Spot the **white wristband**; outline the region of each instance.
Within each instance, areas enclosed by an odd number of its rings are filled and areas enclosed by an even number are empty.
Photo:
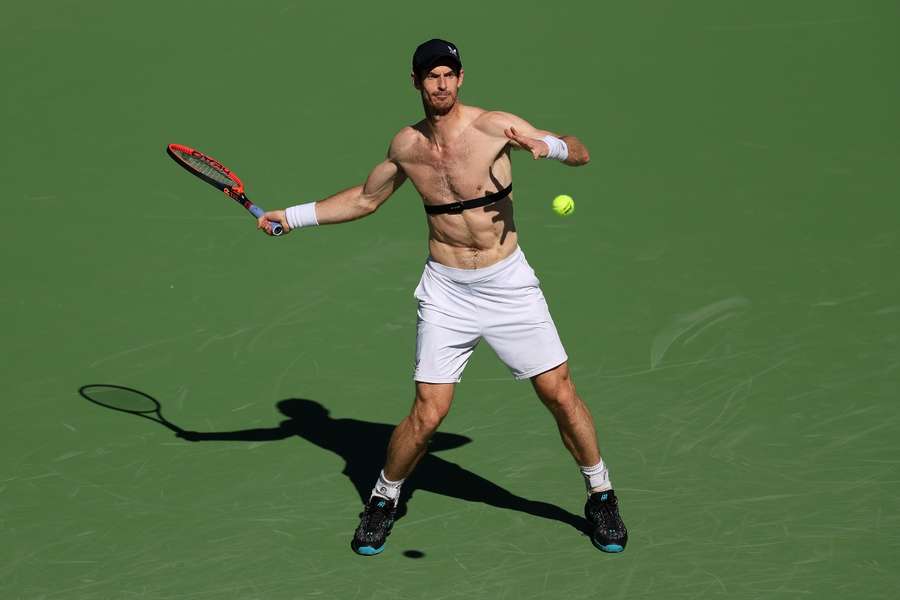
[[[286,219],[290,228],[295,229],[319,225],[316,215],[315,206],[316,202],[311,202],[289,207],[285,211]]]
[[[541,138],[548,145],[549,149],[548,154],[545,158],[550,159],[554,159],[564,161],[568,158],[568,148],[566,143],[561,139],[551,135],[548,135]]]

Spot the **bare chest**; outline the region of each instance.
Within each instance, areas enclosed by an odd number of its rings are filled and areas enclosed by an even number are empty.
[[[410,152],[407,160],[401,161],[401,165],[423,199],[432,203],[440,203],[477,197],[495,189],[497,177],[508,181],[508,157],[504,152],[505,142],[471,130],[440,146],[423,139]]]

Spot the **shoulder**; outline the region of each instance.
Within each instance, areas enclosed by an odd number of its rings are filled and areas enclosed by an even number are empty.
[[[388,152],[388,158],[392,160],[401,160],[408,155],[413,149],[422,135],[415,125],[404,127],[398,132],[394,136],[391,141]]]
[[[520,127],[526,123],[523,119],[509,112],[493,110],[489,111],[485,110],[475,119],[475,126],[480,130],[490,135],[495,135],[499,137],[505,136],[504,131],[510,127]]]

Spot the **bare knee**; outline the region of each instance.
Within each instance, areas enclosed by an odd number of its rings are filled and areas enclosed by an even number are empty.
[[[417,431],[420,431],[430,437],[433,432],[437,430],[447,413],[447,411],[437,407],[420,402],[417,400],[410,414],[410,418]]]
[[[561,426],[583,423],[590,423],[593,428],[593,420],[589,411],[575,389],[575,384],[569,374],[569,370],[564,363],[560,368],[542,374],[532,382],[537,393],[541,400]]]
[[[571,378],[567,366],[563,365],[533,378],[532,383],[539,397],[548,409],[555,414],[564,415],[578,413],[581,409],[582,403],[576,391],[574,383]]]
[[[575,391],[574,386],[561,386],[555,390],[553,394],[540,398],[545,406],[553,413],[559,415],[573,416],[581,411],[583,404]]]
[[[420,437],[427,439],[435,432],[449,411],[452,396],[452,392],[442,388],[426,388],[420,385],[417,389],[415,400],[410,414],[409,419],[415,430]]]

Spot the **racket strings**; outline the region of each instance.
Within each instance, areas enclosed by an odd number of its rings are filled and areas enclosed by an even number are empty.
[[[225,186],[232,187],[235,182],[226,174],[205,161],[191,155],[181,152],[177,152],[180,158],[193,169]]]
[[[109,386],[91,388],[85,390],[81,393],[95,403],[117,410],[135,413],[148,413],[155,412],[159,407],[158,402],[147,396],[134,390]]]

